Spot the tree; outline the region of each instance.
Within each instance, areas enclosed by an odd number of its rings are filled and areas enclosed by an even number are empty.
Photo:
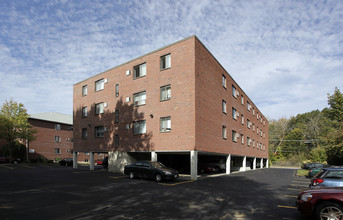
[[[343,123],[343,95],[337,87],[336,87],[333,95],[328,94],[328,103],[330,106],[326,112],[328,117],[332,120],[335,121]]]
[[[0,138],[4,139],[8,141],[9,149],[9,155],[11,160],[16,144],[16,141],[21,140],[28,140],[30,141],[35,139],[33,134],[37,132],[31,129],[31,125],[28,121],[29,116],[27,113],[27,111],[22,103],[18,103],[12,100],[8,101],[5,101],[0,110]]]

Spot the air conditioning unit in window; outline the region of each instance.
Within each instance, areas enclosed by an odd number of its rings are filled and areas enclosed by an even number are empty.
[[[131,70],[127,70],[126,72],[126,76],[129,76],[131,74]]]

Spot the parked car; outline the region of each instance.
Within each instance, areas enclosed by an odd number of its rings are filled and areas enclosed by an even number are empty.
[[[125,174],[130,176],[128,177],[132,179],[137,177],[138,178],[142,178],[153,179],[158,182],[162,180],[173,180],[179,177],[178,171],[174,169],[166,167],[162,163],[158,162],[144,161],[138,161],[136,162],[125,166],[124,171]]]
[[[103,164],[103,160],[101,159],[97,159],[95,163],[97,164],[95,165],[102,165]]]
[[[6,156],[0,156],[0,163],[12,163],[16,164],[22,161],[20,160],[22,159],[15,157],[14,157],[10,159],[10,157]]]
[[[311,188],[331,187],[343,187],[343,167],[333,166],[331,167],[324,168],[311,179],[311,182],[309,186]]]
[[[316,167],[320,167],[324,166],[324,164],[318,163],[309,163],[302,165],[302,167],[300,168],[308,170]]]
[[[308,216],[312,216],[319,220],[326,219],[343,219],[343,187],[338,188],[330,188],[310,189],[304,190],[299,193],[298,198],[296,203],[298,211],[300,211],[303,215]]]
[[[102,162],[103,168],[108,168],[108,157],[106,156],[103,160]]]
[[[201,174],[208,173],[213,173],[217,171],[215,167],[207,164],[199,164],[198,168],[198,172]]]
[[[324,165],[322,166],[314,167],[310,169],[309,168],[308,177],[311,178],[313,177],[324,168],[331,167],[328,165]]]
[[[61,160],[60,159],[59,164],[62,166],[73,166],[73,159],[71,158],[65,158]]]

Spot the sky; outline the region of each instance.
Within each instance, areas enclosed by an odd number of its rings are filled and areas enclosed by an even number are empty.
[[[72,115],[73,84],[140,56],[195,34],[240,86],[259,109],[269,120],[295,116],[299,114],[327,107],[328,94],[333,94],[335,87],[343,91],[343,1],[271,0],[199,0],[195,1],[127,0],[120,1],[102,0],[0,0],[0,105],[11,99],[24,104],[29,114],[48,112],[57,112]]]

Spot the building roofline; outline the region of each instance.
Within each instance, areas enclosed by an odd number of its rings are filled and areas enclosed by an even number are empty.
[[[71,115],[64,114],[60,113],[52,112],[47,112],[45,113],[41,113],[30,115],[29,119],[33,119],[38,120],[52,122],[64,124],[69,125],[73,125],[73,119]]]

